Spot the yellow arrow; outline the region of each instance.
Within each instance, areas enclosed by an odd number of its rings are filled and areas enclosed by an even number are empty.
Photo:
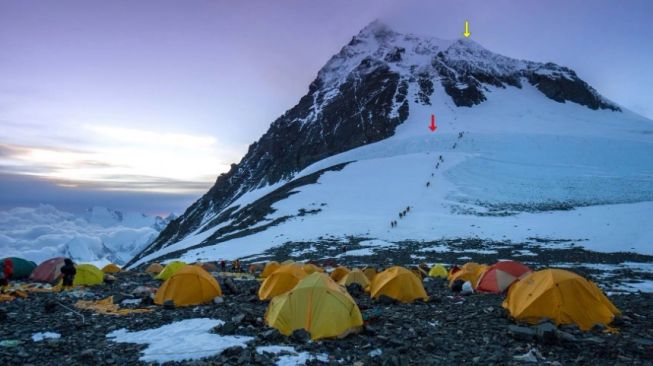
[[[465,21],[465,32],[462,34],[467,38],[468,38],[472,35],[471,34],[469,31],[469,22],[467,21]]]

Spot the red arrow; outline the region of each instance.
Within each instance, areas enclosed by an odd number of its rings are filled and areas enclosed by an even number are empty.
[[[433,113],[431,116],[431,123],[429,127],[429,129],[434,133],[437,128],[435,121],[435,116]]]

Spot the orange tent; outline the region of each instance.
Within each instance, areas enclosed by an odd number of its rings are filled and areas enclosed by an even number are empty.
[[[152,263],[147,267],[145,271],[148,273],[154,274],[158,274],[159,273],[163,270],[163,266],[161,264],[157,263]]]
[[[201,266],[205,271],[210,272],[217,272],[218,270],[218,268],[216,264],[212,262],[205,262],[207,263],[203,263]]]
[[[315,272],[318,272],[323,273],[324,271],[325,270],[311,263],[306,263],[308,264],[304,264],[302,268],[309,275]]]
[[[464,265],[457,271],[451,275],[449,282],[450,287],[456,280],[469,281],[474,289],[478,281],[478,280],[488,267],[487,265],[483,265],[473,262],[469,262]]]
[[[588,330],[597,324],[609,324],[620,312],[594,283],[572,272],[559,269],[548,269],[540,271],[533,272],[517,282],[509,288],[508,294],[502,305],[515,319],[533,324],[537,323],[544,318],[552,319],[557,325],[566,324],[576,324],[582,330]]]
[[[339,266],[331,272],[330,277],[336,282],[341,281],[339,280],[351,271],[347,268],[343,266]]]
[[[476,288],[477,291],[482,292],[500,293],[505,291],[517,280],[529,274],[532,270],[524,264],[513,261],[500,261],[492,266],[482,274],[478,281]]]
[[[306,272],[299,266],[295,264],[289,264],[282,266],[267,277],[265,279],[260,286],[258,294],[260,300],[266,300],[290,291],[302,279],[307,276]]]
[[[222,292],[219,284],[211,275],[199,266],[193,265],[186,265],[164,282],[157,292],[154,302],[159,305],[163,305],[167,300],[172,300],[175,306],[185,306],[202,304],[209,302],[218,296],[222,296]]]
[[[424,288],[421,280],[412,272],[405,268],[396,266],[388,269],[376,275],[370,286],[370,294],[372,298],[376,299],[383,295],[405,303],[409,303],[419,299],[428,300],[428,296]]]
[[[265,266],[260,276],[261,278],[265,278],[269,276],[275,271],[280,268],[281,265],[278,262],[274,261],[269,261]]]

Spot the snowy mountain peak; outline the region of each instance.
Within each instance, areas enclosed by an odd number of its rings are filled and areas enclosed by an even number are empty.
[[[551,125],[558,124],[566,131],[595,131],[578,120],[616,121],[627,117],[618,106],[606,100],[571,69],[554,64],[520,60],[498,54],[469,39],[447,40],[397,32],[379,22],[372,22],[358,33],[327,62],[298,103],[273,122],[265,134],[249,147],[247,154],[226,173],[220,175],[211,189],[164,229],[156,240],[132,261],[137,262],[159,253],[216,243],[262,231],[295,216],[291,213],[283,217],[270,216],[277,210],[272,205],[296,194],[296,188],[317,182],[322,174],[341,170],[362,156],[348,152],[361,149],[370,153],[364,157],[440,150],[442,146],[430,145],[432,141],[446,141],[455,149],[459,144],[454,139],[464,131],[482,131],[503,134],[521,129],[549,133],[560,133],[561,129],[551,129]],[[425,122],[433,112],[447,124],[438,124],[437,140],[428,134]],[[372,146],[385,146],[372,154]],[[302,212],[322,210],[302,207]],[[591,111],[604,113],[590,117]]]

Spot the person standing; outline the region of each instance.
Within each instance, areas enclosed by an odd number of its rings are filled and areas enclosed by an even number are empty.
[[[61,272],[63,276],[63,287],[71,287],[73,286],[74,278],[76,274],[76,269],[74,263],[70,258],[66,258],[64,261],[64,265],[61,269]]]

